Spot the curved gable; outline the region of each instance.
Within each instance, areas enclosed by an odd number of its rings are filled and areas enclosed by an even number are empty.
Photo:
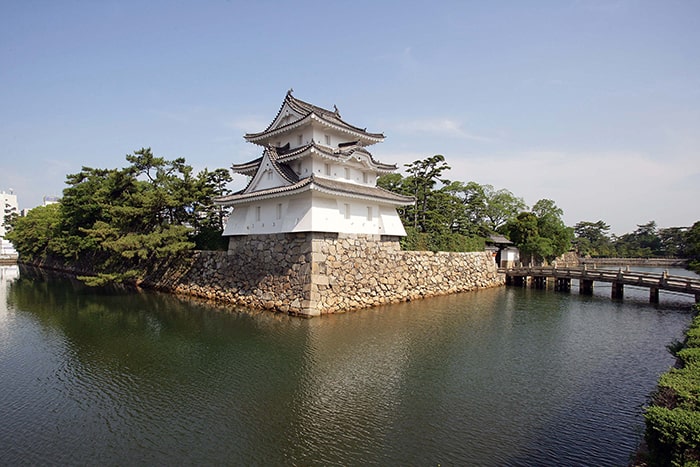
[[[298,181],[298,177],[285,165],[281,164],[276,160],[277,156],[276,152],[273,148],[269,148],[264,151],[262,158],[255,174],[248,185],[243,191],[243,193],[249,193],[266,190],[274,188],[288,186]]]

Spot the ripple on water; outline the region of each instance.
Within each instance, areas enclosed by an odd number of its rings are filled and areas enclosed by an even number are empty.
[[[9,453],[9,460],[37,463],[199,464],[349,464],[612,465],[625,462],[639,437],[640,408],[658,376],[669,365],[664,346],[682,333],[690,318],[642,303],[613,303],[608,300],[525,290],[501,289],[423,301],[314,320],[301,320],[269,314],[228,315],[149,295],[125,298],[127,305],[119,307],[116,298],[93,297],[87,306],[57,320],[54,312],[30,309],[18,315],[9,334],[12,344],[0,357],[0,451]]]

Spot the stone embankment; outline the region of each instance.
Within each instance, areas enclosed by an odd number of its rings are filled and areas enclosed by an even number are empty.
[[[499,274],[492,255],[486,252],[461,253],[402,251],[396,238],[382,238],[378,236],[339,236],[335,234],[302,233],[237,237],[232,241],[228,252],[196,252],[192,258],[173,264],[161,265],[144,281],[145,285],[177,293],[306,316],[342,312],[386,304],[504,285],[505,275]]]

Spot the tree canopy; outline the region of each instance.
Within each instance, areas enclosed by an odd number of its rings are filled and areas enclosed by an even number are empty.
[[[544,261],[550,262],[559,256],[569,251],[574,234],[572,228],[566,226],[562,219],[563,212],[552,200],[542,199],[535,204],[530,212],[522,212],[505,224],[503,230],[520,249],[521,260],[533,263]]]
[[[403,242],[405,248],[451,251],[464,251],[483,250],[485,239],[502,228],[506,222],[528,207],[524,201],[505,189],[496,190],[492,185],[482,185],[472,181],[466,183],[447,179],[444,174],[450,169],[442,155],[436,155],[406,165],[407,177],[394,173],[379,178],[378,185],[388,190],[415,197],[416,204],[398,210],[408,235]]]
[[[195,174],[182,157],[171,160],[155,156],[147,147],[126,156],[127,166],[120,169],[102,169],[83,167],[79,172],[67,175],[61,203],[32,209],[25,217],[12,216],[8,219],[9,231],[6,236],[26,261],[54,256],[68,263],[91,260],[99,275],[86,280],[93,283],[117,282],[140,277],[151,259],[177,256],[192,249],[213,249],[226,248],[222,233],[227,210],[212,203],[213,197],[227,194],[231,175],[227,169],[205,170]],[[700,272],[700,221],[689,227],[658,228],[655,221],[639,225],[634,232],[617,237],[609,234],[610,226],[603,221],[580,221],[572,228],[564,225],[563,212],[552,199],[541,199],[529,210],[523,199],[506,190],[475,182],[450,181],[445,175],[450,168],[442,154],[405,164],[407,176],[394,173],[379,177],[377,185],[385,189],[416,198],[415,204],[398,210],[408,234],[401,242],[405,249],[441,251],[483,251],[486,239],[495,232],[505,235],[521,250],[521,260],[530,262],[551,261],[573,247],[581,256],[662,257],[690,258],[691,267]]]
[[[529,210],[524,200],[509,191],[473,181],[466,182],[449,180],[446,175],[450,168],[443,155],[436,155],[406,165],[406,177],[394,172],[379,178],[378,185],[388,190],[416,197],[416,204],[398,210],[408,235],[402,242],[405,249],[456,251],[470,251],[483,249],[485,240],[493,233],[505,234],[521,251],[521,259],[528,262],[550,261],[573,248],[580,256],[607,257],[674,257],[687,258],[700,271],[700,224],[696,223],[691,227],[675,227],[659,229],[654,221],[638,225],[635,231],[618,237],[610,234],[610,225],[602,220],[578,222],[573,228],[566,226],[563,220],[563,211],[552,199],[541,199]]]
[[[99,169],[84,167],[77,173],[67,175],[65,188],[60,204],[32,209],[27,216],[14,219],[11,223],[11,231],[7,236],[22,256],[30,261],[44,257],[56,257],[70,263],[90,258],[100,274],[85,280],[93,284],[122,281],[139,277],[150,259],[177,255],[194,248],[207,249],[218,248],[222,242],[221,235],[225,213],[221,208],[213,205],[211,198],[228,193],[226,185],[232,178],[226,169],[218,169],[212,172],[206,169],[196,174],[183,158],[168,160],[154,155],[150,148],[143,148],[125,157],[130,165],[120,169]]]
[[[574,226],[575,238],[573,243],[576,250],[580,256],[603,257],[681,258],[689,260],[689,268],[700,273],[700,221],[695,223],[692,227],[680,227],[658,228],[656,222],[652,220],[644,224],[638,224],[636,230],[618,237],[608,234],[610,226],[601,220],[595,222],[587,221],[581,221]]]

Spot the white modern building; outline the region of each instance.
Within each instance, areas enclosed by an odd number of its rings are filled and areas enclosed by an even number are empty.
[[[264,131],[244,135],[246,140],[263,148],[261,157],[245,163],[232,165],[233,171],[250,177],[249,184],[239,192],[215,199],[216,204],[234,207],[222,235],[227,236],[305,232],[328,232],[332,233],[374,235],[397,237],[407,235],[395,208],[412,204],[415,199],[384,190],[376,185],[378,176],[396,171],[397,166],[382,163],[374,159],[367,147],[384,140],[384,134],[370,132],[343,121],[337,108],[333,110],[324,109],[295,98],[289,90],[276,116]]]
[[[17,196],[10,189],[10,192],[0,191],[0,205],[1,209],[0,214],[3,218],[0,218],[0,255],[16,255],[16,252],[12,244],[4,238],[7,231],[5,221],[8,216],[14,214],[19,215]]]
[[[47,206],[52,204],[56,204],[60,202],[61,198],[59,196],[51,195],[47,195],[43,196],[43,206]]]

